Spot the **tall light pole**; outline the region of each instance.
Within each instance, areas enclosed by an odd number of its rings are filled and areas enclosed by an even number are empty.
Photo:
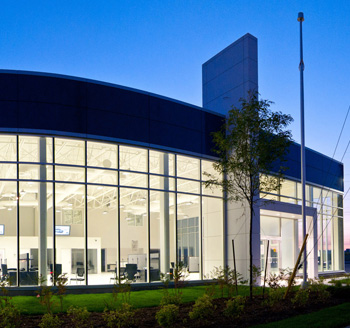
[[[306,235],[306,208],[305,195],[306,197],[305,188],[306,175],[305,154],[305,142],[304,119],[304,81],[303,74],[304,70],[303,53],[302,28],[302,23],[304,20],[304,16],[303,12],[298,12],[298,22],[300,22],[300,62],[299,66],[300,74],[300,108],[301,130],[301,176],[302,198],[302,218],[303,236],[304,239]],[[302,284],[305,288],[307,281],[307,259],[306,246],[303,253],[303,282]]]

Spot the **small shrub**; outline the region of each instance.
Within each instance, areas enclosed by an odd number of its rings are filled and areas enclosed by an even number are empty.
[[[221,291],[221,297],[224,297],[224,291],[226,288],[228,297],[232,297],[234,294],[236,287],[236,283],[241,285],[247,283],[247,281],[243,279],[242,275],[234,270],[230,269],[230,267],[228,266],[223,267],[219,266],[221,267],[215,267],[213,271],[211,273],[212,278],[216,281]]]
[[[165,292],[161,300],[160,305],[161,306],[173,304],[174,305],[180,305],[182,302],[182,293],[178,293],[174,294],[174,293]]]
[[[174,325],[178,319],[179,315],[179,308],[177,305],[173,304],[169,304],[162,306],[160,310],[157,312],[155,317],[158,323],[161,327],[170,327]]]
[[[204,295],[200,297],[196,300],[192,310],[193,311],[189,312],[189,316],[191,319],[195,319],[206,320],[212,316],[215,309],[214,305],[212,304],[212,300],[209,295],[204,294]]]
[[[291,301],[294,305],[303,307],[304,306],[308,303],[310,294],[309,289],[299,288],[299,289],[295,294]]]
[[[84,308],[71,306],[68,310],[67,313],[67,315],[71,318],[72,324],[73,322],[74,327],[90,327],[92,326],[90,322],[89,321],[90,314],[84,306]]]
[[[265,304],[263,305],[271,306],[271,307],[279,303],[284,297],[285,291],[286,289],[282,287],[278,288],[272,289],[269,290],[268,298],[263,302]]]
[[[245,306],[245,298],[241,296],[238,296],[231,299],[226,302],[226,308],[224,311],[224,315],[228,317],[234,318],[239,316],[243,311]]]
[[[57,288],[57,295],[59,299],[61,312],[63,312],[63,299],[66,293],[66,286],[68,282],[68,278],[66,273],[58,275],[55,279],[54,282]]]
[[[37,292],[37,296],[39,299],[40,304],[44,307],[45,307],[46,313],[52,313],[53,305],[54,307],[55,303],[53,299],[53,295],[52,287],[46,285],[46,280],[44,277],[40,276],[38,283],[40,284],[39,289]]]
[[[127,303],[123,303],[121,308],[116,310],[112,311],[105,310],[103,317],[107,325],[107,327],[116,327],[120,328],[125,327],[132,327],[134,324],[134,312],[132,309],[131,305]]]
[[[62,323],[58,316],[54,315],[50,313],[47,313],[43,315],[41,321],[38,326],[41,328],[57,328],[61,327]]]
[[[310,279],[308,280],[309,284],[308,288],[309,290],[311,295],[318,301],[322,303],[326,302],[330,297],[330,295],[329,291],[327,291],[328,286],[324,284],[323,280],[319,279],[320,280],[314,279]]]
[[[20,323],[20,312],[13,304],[9,304],[0,309],[0,327],[4,327],[9,328],[19,327]]]

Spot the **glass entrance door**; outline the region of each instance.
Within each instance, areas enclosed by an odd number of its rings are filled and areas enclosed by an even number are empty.
[[[281,240],[277,239],[262,239],[261,242],[261,262],[262,274],[264,273],[266,261],[267,248],[268,240],[270,241],[269,244],[268,258],[267,265],[267,276],[271,273],[279,273],[279,272],[281,265],[281,257],[280,246]]]

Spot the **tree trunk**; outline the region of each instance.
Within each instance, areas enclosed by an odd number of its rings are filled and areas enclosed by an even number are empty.
[[[250,279],[250,297],[252,300],[253,294],[253,259],[252,242],[252,238],[253,214],[254,216],[253,207],[253,201],[251,201],[250,204],[250,224],[249,243],[249,257],[250,257],[249,261]]]

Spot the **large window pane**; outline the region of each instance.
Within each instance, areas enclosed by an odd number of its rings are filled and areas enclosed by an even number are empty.
[[[285,180],[281,183],[280,194],[281,196],[285,196],[280,200],[284,202],[295,203],[296,201],[297,194],[296,193],[296,182],[287,180]]]
[[[41,180],[40,177],[40,170],[42,167],[42,165],[30,164],[20,164],[19,167],[19,178],[25,180]],[[44,180],[52,180],[53,176],[52,173],[52,165],[45,165],[46,167],[46,177],[44,177]]]
[[[10,278],[10,282],[12,285],[16,285],[17,258],[17,203],[16,199],[17,193],[17,186],[16,182],[8,182],[2,181],[0,184],[1,195],[0,202],[0,259],[2,274],[7,271]]]
[[[214,269],[216,267],[224,267],[223,256],[223,203],[222,199],[203,197],[202,202],[202,213],[203,221],[202,219],[203,261],[203,277],[210,278],[210,274]]]
[[[53,221],[52,184],[43,182],[33,182],[29,184],[25,182],[21,182],[19,186],[21,191],[19,204],[20,230],[20,286],[36,285],[40,279],[48,284],[53,284],[50,273],[53,262],[53,240],[52,236],[53,228]]]
[[[120,273],[125,272],[129,280],[135,282],[143,282],[147,281],[148,237],[147,195],[147,191],[135,189],[120,188],[120,269]]]
[[[182,262],[189,272],[189,279],[194,280],[200,279],[200,242],[199,244],[200,236],[199,226],[200,208],[200,198],[196,196],[182,194],[178,194],[177,199],[177,225],[178,261]]]
[[[200,182],[198,182],[190,180],[181,179],[177,179],[177,191],[182,192],[192,193],[196,193],[196,194],[200,193]]]
[[[197,159],[185,156],[182,156],[178,155],[177,158],[177,176],[185,178],[195,179],[199,180],[200,166],[200,161]]]
[[[87,215],[88,229],[88,269],[89,277],[88,279],[89,285],[94,285],[115,283],[116,271],[118,264],[117,262],[118,256],[117,248],[118,244],[118,191],[117,187],[88,186],[88,211]]]
[[[147,178],[149,177],[145,174],[142,174],[126,172],[120,172],[120,185],[125,186],[135,187],[139,187],[146,188],[148,183]]]
[[[62,273],[68,273],[69,284],[86,284],[85,247],[85,186],[77,184],[72,184],[56,183],[56,250],[56,264],[62,268]]]
[[[87,166],[93,166],[107,168],[117,168],[118,161],[117,158],[117,145],[107,143],[91,142],[87,142]]]
[[[149,166],[150,164],[150,173],[161,174],[169,175],[173,175],[175,174],[174,170],[175,168],[174,162],[176,157],[172,154],[154,151],[150,151],[149,153],[150,161]]]
[[[65,139],[55,138],[55,162],[60,164],[81,165],[85,165],[85,142],[83,141],[71,139]]]
[[[139,148],[133,147],[120,146],[120,169],[127,170],[136,171],[147,172],[147,150]]]
[[[0,179],[16,179],[17,177],[17,168],[16,164],[12,164],[4,163],[5,164],[0,164]]]
[[[173,178],[157,176],[154,176],[150,175],[150,188],[153,189],[158,189],[175,190],[175,179]]]
[[[17,159],[17,151],[16,140],[16,136],[5,135],[1,135],[0,138],[0,161],[16,161]]]
[[[102,184],[117,185],[117,181],[118,171],[112,170],[92,169],[87,169],[87,182],[92,183]]]
[[[151,191],[150,196],[150,281],[157,281],[161,279],[160,272],[166,275],[171,279],[176,260],[175,243],[176,239],[175,232],[175,195],[171,193],[165,192]]]
[[[22,162],[41,162],[52,163],[52,138],[41,137],[25,136],[19,136],[19,160]]]
[[[55,168],[55,180],[57,181],[78,182],[85,182],[85,168],[73,166],[69,167],[70,166],[62,166],[56,165]]]

